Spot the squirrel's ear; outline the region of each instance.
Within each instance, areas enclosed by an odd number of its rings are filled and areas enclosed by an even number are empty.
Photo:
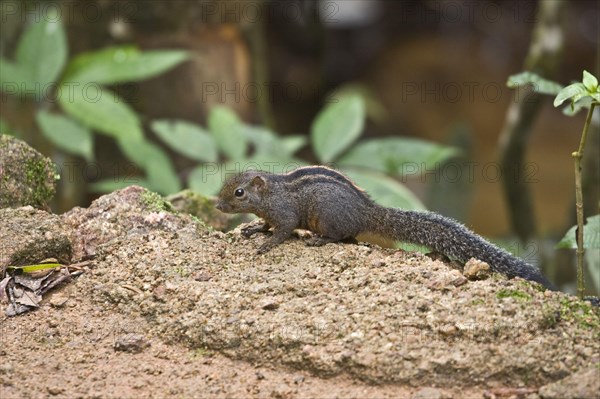
[[[259,176],[255,176],[251,181],[251,185],[259,190],[262,190],[266,188],[267,183],[265,179],[263,177]]]

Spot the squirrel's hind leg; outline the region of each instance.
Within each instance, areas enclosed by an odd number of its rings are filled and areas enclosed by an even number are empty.
[[[312,237],[308,238],[305,242],[307,246],[314,246],[312,247],[322,246],[328,243],[331,243],[340,241],[340,240],[329,237],[319,235],[315,235]]]
[[[307,246],[322,246],[328,243],[342,242],[346,243],[357,244],[358,242],[354,237],[350,237],[342,239],[338,239],[319,235],[315,235],[309,238],[305,242]]]

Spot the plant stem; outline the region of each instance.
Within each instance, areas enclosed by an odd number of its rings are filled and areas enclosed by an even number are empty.
[[[594,109],[596,104],[592,103],[588,112],[584,126],[578,150],[572,153],[574,159],[575,173],[576,201],[577,227],[576,234],[577,248],[576,252],[577,256],[577,292],[580,299],[583,299],[585,290],[583,265],[585,250],[583,240],[584,224],[583,200],[581,170],[581,160],[583,156],[587,134],[592,118]]]
[[[530,241],[538,239],[538,231],[536,223],[535,210],[532,194],[531,185],[525,177],[527,172],[525,159],[528,148],[533,125],[539,117],[539,113],[544,100],[541,94],[526,88],[519,88],[517,92],[518,100],[511,103],[506,115],[504,126],[500,134],[499,144],[499,153],[502,170],[502,183],[508,209],[512,231],[517,235],[522,244],[528,245]],[[544,1],[538,2],[538,9],[536,14],[527,56],[524,63],[524,70],[533,71],[546,78],[552,78],[556,73],[557,68],[561,62],[563,49],[562,42],[546,46],[547,38],[556,34],[562,37],[566,34],[566,25],[565,10],[568,2],[562,1]],[[552,280],[555,276],[552,264],[547,264],[544,258],[544,254],[540,253],[540,263],[543,271]]]

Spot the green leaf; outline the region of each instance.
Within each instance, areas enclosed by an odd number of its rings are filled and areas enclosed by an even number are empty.
[[[278,141],[278,137],[274,133],[268,129],[264,127],[256,126],[251,126],[247,125],[243,131],[249,143],[253,145],[255,154],[273,154],[277,152],[281,148],[277,148]]]
[[[356,95],[360,96],[364,100],[365,106],[365,114],[367,118],[379,123],[383,123],[389,117],[389,113],[374,91],[369,86],[362,83],[351,82],[335,89],[327,96],[327,101],[332,102],[349,96]]]
[[[255,154],[248,159],[237,163],[245,170],[249,168],[254,169],[267,171],[280,174],[285,173],[302,166],[306,166],[305,162],[291,156],[286,155],[282,153],[283,154]]]
[[[559,92],[554,100],[554,107],[560,106],[565,100],[570,99],[578,95],[583,94],[587,94],[587,90],[582,83],[574,83],[564,88]]]
[[[564,115],[571,116],[573,116],[580,112],[583,109],[589,109],[591,105],[593,99],[589,96],[588,96],[575,103],[570,103],[568,106],[564,107],[562,111]]]
[[[281,145],[284,155],[292,155],[300,149],[305,146],[307,142],[307,138],[302,135],[290,135],[292,136],[287,136],[281,139],[280,140]]]
[[[372,139],[361,142],[349,150],[339,161],[339,165],[355,166],[368,168],[391,174],[401,175],[408,170],[414,172],[414,170],[433,169],[441,163],[453,157],[460,155],[460,150],[423,140],[407,138],[386,138],[382,139]]]
[[[583,78],[582,80],[583,84],[587,89],[590,93],[594,93],[598,87],[598,81],[596,77],[590,73],[584,70],[583,73]]]
[[[21,94],[34,95],[35,85],[25,68],[22,68],[15,64],[5,59],[0,57],[0,87],[4,93],[16,95],[23,95]]]
[[[515,88],[526,85],[531,84],[536,92],[543,94],[557,95],[563,87],[563,86],[557,83],[543,78],[537,74],[530,72],[526,71],[521,73],[510,76],[507,81],[507,87],[511,88]]]
[[[403,185],[397,181],[383,174],[376,172],[346,168],[341,171],[352,179],[358,186],[362,188],[370,195],[373,200],[382,205],[388,207],[395,207],[410,210],[425,210],[426,208],[418,198],[409,190]]]
[[[43,264],[39,264],[20,266],[7,266],[7,269],[12,270],[20,270],[25,273],[30,273],[41,270],[52,269],[63,266],[62,264],[54,263],[41,263]]]
[[[87,161],[93,161],[93,139],[91,131],[77,122],[62,115],[52,114],[44,110],[40,110],[36,115],[36,119],[44,135],[55,145],[66,152],[74,155],[83,157]]]
[[[592,282],[592,285],[596,291],[600,291],[600,267],[597,266],[600,265],[600,250],[594,250],[590,251],[585,251],[585,265],[587,269]]]
[[[222,175],[223,165],[208,164],[204,165],[200,165],[194,169],[193,169],[188,178],[188,185],[191,190],[204,195],[214,195],[218,193],[222,186],[225,179]]]
[[[103,133],[119,139],[142,139],[143,135],[140,120],[134,110],[119,97],[105,88],[93,83],[82,84],[75,82],[68,85],[64,84],[60,87],[61,93],[59,101],[64,111],[84,125]]]
[[[397,242],[394,247],[402,250],[408,252],[419,252],[425,254],[431,253],[433,251],[428,247],[424,246],[406,242]]]
[[[203,162],[215,162],[218,155],[215,140],[208,132],[199,126],[185,121],[177,120],[159,120],[152,122],[151,127],[160,139],[171,148],[183,155],[195,160]]]
[[[331,162],[354,142],[361,134],[364,125],[365,115],[365,109],[364,102],[360,96],[352,95],[347,97],[343,97],[339,102],[327,105],[317,116],[313,122],[311,129],[311,141],[316,154],[319,160],[324,163]]]
[[[164,151],[158,146],[144,139],[130,138],[125,138],[118,141],[119,146],[128,158],[134,162],[145,171],[149,189],[153,190],[165,195],[177,192],[181,190],[181,184],[171,161]]]
[[[247,148],[247,143],[246,136],[244,132],[246,128],[241,122],[233,110],[222,106],[214,106],[211,111],[208,118],[208,126],[216,141],[219,148],[232,160],[240,160],[245,156]]]
[[[276,157],[289,157],[306,144],[306,138],[303,136],[288,136],[284,138],[279,137],[269,130],[267,128],[255,126],[246,126],[244,133],[249,141],[254,147],[254,155],[268,155]]]
[[[25,32],[19,41],[16,53],[16,62],[19,68],[23,68],[27,76],[29,76],[33,83],[38,83],[41,90],[45,85],[56,82],[67,60],[67,43],[64,29],[59,19],[53,21],[47,17],[41,17],[39,21],[30,25]]]
[[[600,249],[600,215],[596,215],[587,218],[586,224],[584,226],[583,240],[584,248],[589,249]],[[577,248],[576,233],[577,226],[575,225],[569,229],[569,230],[562,239],[556,246],[556,248],[569,248],[573,249]]]
[[[121,179],[116,180],[113,178],[102,180],[97,182],[87,185],[87,188],[90,192],[105,193],[116,191],[132,185],[137,185],[146,188],[150,189],[150,183],[144,179],[140,179],[134,182],[129,182],[125,180]]]
[[[136,46],[127,45],[112,47],[96,51],[83,53],[79,55],[69,64],[64,81],[91,82],[102,84],[114,84],[126,82],[139,81],[156,76],[170,69],[189,58],[188,52],[179,50],[158,50],[141,52]]]

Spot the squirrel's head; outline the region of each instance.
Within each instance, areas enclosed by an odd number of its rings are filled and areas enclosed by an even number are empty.
[[[262,196],[269,186],[265,178],[263,173],[253,171],[243,173],[235,176],[226,181],[219,194],[216,208],[221,211],[227,213],[254,213],[256,210],[256,205],[260,204]]]

